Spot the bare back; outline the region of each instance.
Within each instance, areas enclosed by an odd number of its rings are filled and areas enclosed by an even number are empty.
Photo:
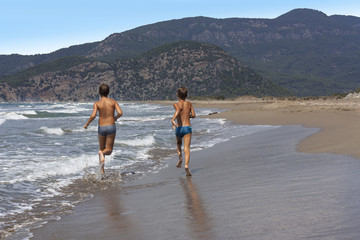
[[[190,119],[195,117],[195,113],[191,103],[188,101],[181,100],[173,105],[176,111],[174,115],[173,120],[177,119],[176,120],[177,122],[177,126],[191,126]]]
[[[102,97],[101,100],[97,101],[94,105],[94,111],[96,111],[95,114],[96,116],[96,112],[99,111],[99,126],[115,125],[115,120],[116,120],[114,116],[115,110],[118,112],[118,115],[123,113],[122,112],[117,102],[114,100],[106,97]]]

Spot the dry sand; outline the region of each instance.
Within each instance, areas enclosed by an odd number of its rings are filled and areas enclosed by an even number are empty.
[[[302,100],[297,99],[293,100],[279,100],[271,98],[263,99],[248,97],[244,97],[231,101],[193,101],[194,107],[212,107],[231,110],[210,116],[216,118],[225,118],[239,124],[292,125],[302,125],[306,127],[313,127],[320,128],[321,131],[307,138],[299,144],[298,149],[300,151],[311,153],[330,153],[350,155],[360,159],[360,99],[342,99],[338,100],[334,99]]]

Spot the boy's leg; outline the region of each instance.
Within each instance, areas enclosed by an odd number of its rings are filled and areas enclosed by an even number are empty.
[[[106,142],[106,136],[98,135],[99,143],[99,161],[101,168],[101,173],[104,174],[104,166],[105,158],[103,152],[104,148],[105,150]]]
[[[103,174],[105,173],[104,168],[105,160],[105,156],[103,155],[109,155],[112,153],[115,137],[116,134],[110,134],[112,135],[103,136],[99,135],[99,149],[100,147],[99,154],[99,159],[101,167],[101,173]]]
[[[113,149],[114,142],[116,134],[115,133],[113,134],[107,135],[106,138],[105,149],[102,150],[102,153],[105,155],[110,155],[112,153]]]
[[[182,138],[176,137],[177,143],[177,148],[178,158],[178,162],[176,166],[177,168],[181,168],[182,162],[182,149],[181,151],[182,143]]]
[[[192,134],[193,133],[188,133],[183,137],[184,141],[184,146],[185,162],[185,167],[186,175],[188,176],[192,176],[191,172],[189,170],[190,151],[191,138]]]

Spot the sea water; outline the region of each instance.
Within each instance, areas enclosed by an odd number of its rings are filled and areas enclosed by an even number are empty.
[[[120,184],[125,181],[155,173],[162,168],[167,167],[167,159],[174,158],[174,165],[177,159],[175,137],[171,122],[174,111],[171,105],[167,106],[142,103],[119,103],[124,115],[116,122],[117,134],[112,155],[106,157],[105,169],[106,173],[106,179],[101,179],[98,154],[97,124],[96,119],[86,130],[82,127],[87,121],[92,111],[92,103],[0,103],[0,239],[25,239],[29,237],[29,229],[40,226],[50,220],[59,219],[65,214],[70,213],[76,204],[91,199],[95,191],[106,188],[111,184]],[[209,119],[206,116],[217,109],[195,109],[198,116],[205,117],[192,119],[193,133],[191,150],[195,151],[205,149],[235,137],[246,136],[253,133],[275,128],[271,126],[243,125],[233,125],[223,119]]]

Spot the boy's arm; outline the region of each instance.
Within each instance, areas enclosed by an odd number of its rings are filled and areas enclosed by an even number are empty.
[[[117,113],[118,114],[114,117],[116,122],[120,117],[121,117],[123,113],[118,103],[116,101],[115,104],[115,109]]]
[[[175,121],[175,120],[178,116],[180,112],[180,110],[178,106],[176,105],[178,104],[174,104],[173,106],[175,110],[174,116],[173,117],[171,121],[173,126],[174,131],[176,126],[177,127],[178,126]]]
[[[93,111],[88,121],[84,126],[85,129],[87,129],[87,128],[92,121],[96,118],[97,112],[97,104],[95,103],[93,107]]]
[[[194,109],[191,103],[190,104],[190,118],[195,118],[196,116]]]

